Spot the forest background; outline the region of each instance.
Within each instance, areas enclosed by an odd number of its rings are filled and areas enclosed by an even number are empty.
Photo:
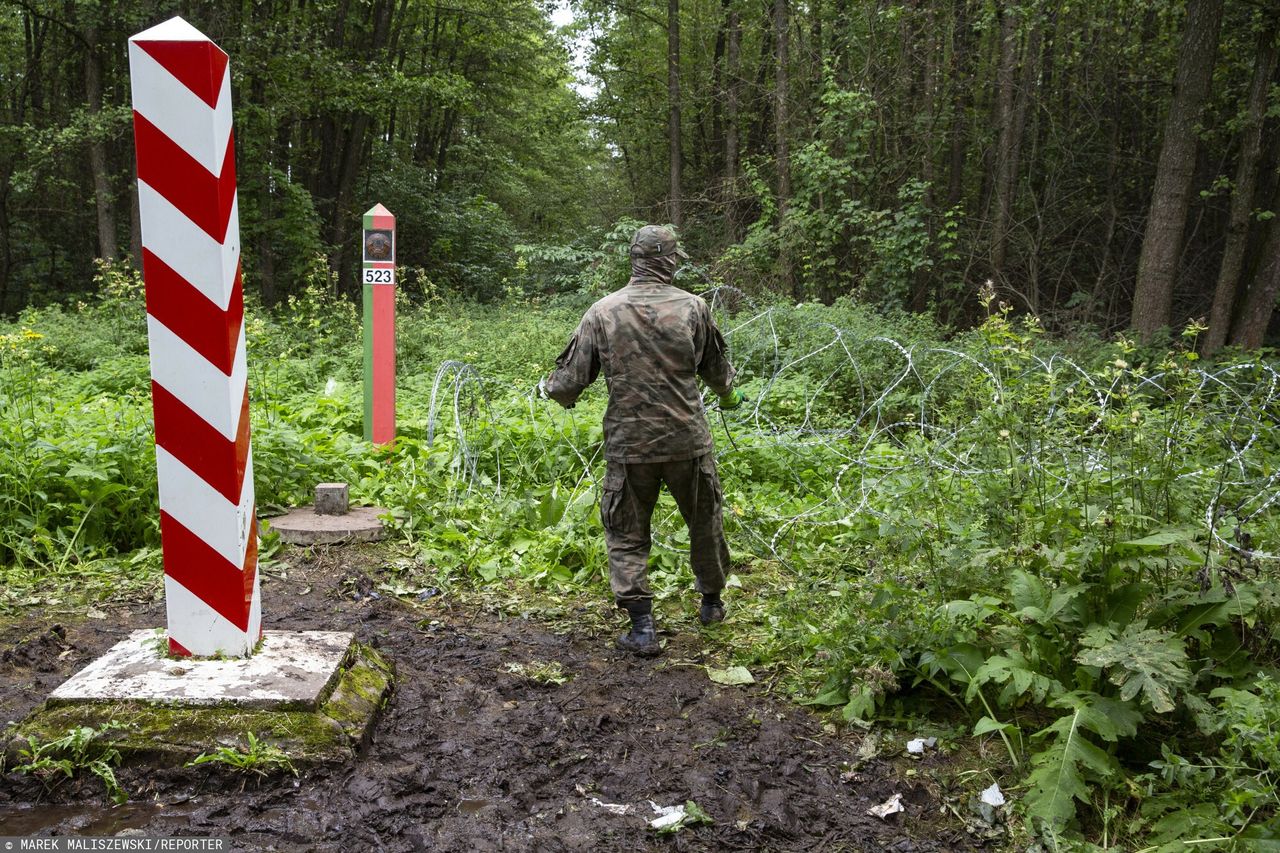
[[[125,46],[126,37],[175,12],[186,16],[232,54],[246,286],[269,306],[301,291],[322,256],[338,291],[353,294],[357,217],[376,198],[401,217],[404,264],[424,269],[434,285],[479,300],[566,287],[620,217],[672,222],[716,279],[747,289],[827,302],[843,294],[965,325],[977,316],[975,292],[988,279],[1016,311],[1038,314],[1051,329],[1134,327],[1144,336],[1196,317],[1209,325],[1200,347],[1261,345],[1280,289],[1280,224],[1275,223],[1280,159],[1276,3],[1239,0],[1076,2],[849,2],[845,0],[580,0],[552,26],[553,5],[529,0],[260,0],[224,4],[165,0],[7,0],[0,9],[0,314],[81,295],[91,287],[93,260],[138,257],[139,243]]]

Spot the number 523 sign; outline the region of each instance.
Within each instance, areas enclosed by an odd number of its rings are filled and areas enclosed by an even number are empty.
[[[363,284],[394,284],[395,273],[394,269],[388,268],[371,268],[367,267],[363,269]]]

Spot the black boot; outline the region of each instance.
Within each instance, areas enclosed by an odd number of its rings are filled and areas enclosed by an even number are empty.
[[[647,657],[659,654],[661,649],[657,639],[651,608],[651,601],[631,602],[625,605],[631,619],[631,630],[617,639],[617,646],[623,650],[641,656]]]
[[[725,607],[719,593],[703,593],[699,613],[700,622],[705,626],[724,621],[725,617]]]

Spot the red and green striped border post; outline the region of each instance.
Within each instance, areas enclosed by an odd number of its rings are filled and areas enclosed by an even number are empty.
[[[364,358],[364,438],[378,445],[392,443],[395,437],[395,218],[382,204],[377,204],[363,215],[362,259]]]

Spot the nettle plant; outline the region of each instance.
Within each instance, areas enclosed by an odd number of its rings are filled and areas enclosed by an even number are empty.
[[[922,652],[915,667],[918,679],[956,696],[979,715],[972,732],[977,735],[996,733],[1004,740],[1013,767],[1029,770],[1024,802],[1036,828],[1049,837],[1061,836],[1077,816],[1078,808],[1117,793],[1123,801],[1134,795],[1121,765],[1151,760],[1151,734],[1173,736],[1189,724],[1207,736],[1219,730],[1212,695],[1220,686],[1239,683],[1252,667],[1246,648],[1262,595],[1274,596],[1270,585],[1213,583],[1207,590],[1189,589],[1161,598],[1144,576],[1172,561],[1190,567],[1203,558],[1194,542],[1156,534],[1085,557],[1077,550],[1020,556],[1027,568],[1012,571],[1008,585],[996,595],[976,595],[944,606],[955,621],[955,644]],[[1104,823],[1115,816],[1102,813]]]

